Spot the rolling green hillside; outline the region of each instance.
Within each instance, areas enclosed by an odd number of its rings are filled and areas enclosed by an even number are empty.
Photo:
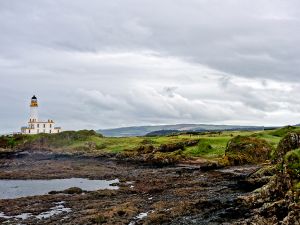
[[[299,131],[300,127],[284,127],[276,130],[258,131],[235,131],[209,132],[194,134],[177,134],[168,136],[142,137],[106,137],[93,131],[81,130],[83,131],[67,131],[57,134],[20,135],[10,136],[0,136],[0,148],[2,149],[51,149],[52,151],[63,152],[87,154],[97,155],[107,153],[111,153],[113,154],[125,151],[133,151],[142,146],[147,146],[160,147],[161,145],[168,144],[184,143],[193,140],[199,140],[198,144],[194,144],[193,146],[185,146],[183,150],[179,153],[183,156],[188,157],[221,158],[224,154],[228,141],[237,136],[250,136],[265,140],[275,149],[281,138],[290,131]]]

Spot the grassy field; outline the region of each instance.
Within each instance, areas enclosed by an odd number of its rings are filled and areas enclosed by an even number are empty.
[[[68,146],[71,149],[78,149],[84,145],[89,142],[95,143],[96,147],[95,151],[103,151],[116,153],[120,152],[124,150],[131,150],[142,145],[149,144],[155,146],[159,146],[162,144],[167,144],[190,140],[200,140],[199,144],[195,146],[190,147],[186,147],[183,153],[186,156],[198,157],[213,158],[218,158],[223,156],[225,152],[226,147],[229,140],[238,135],[243,136],[253,136],[258,138],[265,139],[269,143],[275,148],[284,134],[286,133],[280,133],[279,135],[277,131],[256,131],[258,132],[250,131],[226,131],[218,133],[210,133],[199,135],[187,135],[169,136],[147,137],[106,137],[90,136],[87,140],[83,141],[79,141],[75,142]]]
[[[278,129],[274,130],[256,131],[226,131],[219,133],[215,134],[213,133],[201,135],[198,136],[200,140],[199,145],[197,146],[190,147],[185,150],[185,154],[192,156],[208,158],[218,158],[223,156],[225,152],[226,147],[229,140],[238,135],[243,136],[251,136],[266,140],[275,150],[280,140],[288,133],[293,131],[296,132],[300,132],[300,127],[294,127],[288,126]]]
[[[59,149],[63,149],[69,152],[84,152],[93,154],[97,154],[103,152],[108,152],[117,153],[126,150],[133,150],[138,147],[144,145],[148,145],[159,146],[163,144],[169,144],[192,140],[200,140],[197,146],[186,147],[182,153],[184,156],[191,157],[215,158],[219,158],[224,155],[227,144],[229,140],[236,136],[252,136],[266,140],[275,149],[281,138],[290,131],[300,131],[300,127],[286,127],[275,130],[257,131],[234,131],[210,132],[194,135],[183,134],[172,136],[142,137],[105,137],[92,131],[80,131],[76,132],[72,131],[63,132],[59,134],[48,135],[44,134],[18,137],[14,139],[10,139],[6,137],[1,137],[0,144],[4,145],[6,139],[7,147],[13,147],[13,146],[23,142],[35,142],[35,144],[46,143],[50,147]]]
[[[133,150],[142,145],[148,145],[159,146],[162,144],[176,143],[189,140],[200,140],[198,145],[190,147],[186,147],[182,154],[188,157],[220,158],[224,155],[227,144],[229,140],[236,136],[252,136],[266,140],[275,149],[283,136],[290,131],[300,131],[300,128],[292,129],[281,128],[277,130],[257,131],[234,131],[214,132],[197,135],[190,135],[184,134],[173,136],[142,137],[103,137],[95,135],[90,135],[84,140],[73,141],[71,144],[65,145],[68,149],[72,150],[84,149],[84,146],[88,146],[88,143],[93,143],[94,147],[92,151],[89,147],[86,147],[86,151],[99,152],[110,152],[117,153],[126,150]]]

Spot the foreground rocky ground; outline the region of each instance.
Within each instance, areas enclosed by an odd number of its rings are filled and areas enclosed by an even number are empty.
[[[224,157],[218,161],[209,161],[202,158],[190,158],[181,153],[189,146],[200,144],[198,140],[186,141],[157,145],[146,143],[136,148],[124,150],[118,153],[102,151],[92,151],[96,145],[89,143],[84,145],[86,149],[75,149],[67,151],[61,146],[55,147],[58,141],[76,143],[78,136],[83,139],[82,132],[67,132],[58,137],[50,136],[35,139],[31,142],[26,142],[13,148],[5,148],[0,151],[0,179],[31,179],[84,178],[106,180],[113,180],[118,179],[118,190],[109,190],[85,191],[78,188],[72,188],[59,192],[52,191],[46,195],[11,199],[0,199],[0,222],[4,224],[164,224],[253,224],[257,225],[272,224],[299,224],[300,218],[300,132],[288,132],[279,143],[276,149],[267,142],[252,136],[246,137],[237,136],[229,141],[226,148]],[[91,131],[84,131],[88,138]],[[11,142],[5,139],[7,143]]]
[[[38,196],[4,200],[0,200],[0,211],[4,216],[0,220],[3,224],[125,224],[229,224],[251,217],[251,210],[240,203],[239,197],[247,195],[254,188],[249,185],[244,185],[243,180],[259,168],[255,166],[232,167],[224,169],[205,171],[200,170],[198,165],[183,165],[159,167],[144,166],[136,163],[120,162],[113,158],[96,158],[68,156],[39,153],[23,153],[3,156],[0,160],[0,179],[45,179],[75,177],[98,179],[113,179],[118,178],[120,181],[118,190],[101,190],[83,193],[76,191],[66,194],[60,193]],[[59,205],[67,209],[58,215],[53,215],[45,218],[36,216],[48,211]]]

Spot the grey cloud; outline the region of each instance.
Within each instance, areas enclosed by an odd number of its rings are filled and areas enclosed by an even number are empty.
[[[118,0],[114,1],[94,0],[87,1],[79,0],[30,0],[26,1],[12,0],[2,0],[0,4],[0,96],[3,101],[0,117],[0,132],[16,130],[27,121],[28,99],[32,94],[37,94],[41,102],[41,115],[55,118],[67,129],[114,127],[128,125],[191,122],[224,123],[273,124],[298,123],[299,99],[300,46],[299,17],[300,5],[299,1],[237,0],[220,1],[216,0],[167,0],[163,1],[143,0]]]
[[[205,64],[213,68],[240,76],[251,77],[265,77],[273,79],[291,79],[298,80],[299,66],[299,34],[298,29],[300,21],[298,16],[300,8],[299,2],[294,0],[290,1],[242,1],[237,0],[223,1],[191,1],[187,3],[181,0],[171,1],[130,0],[122,1],[89,1],[89,5],[84,1],[29,1],[23,2],[11,0],[2,2],[1,20],[6,22],[0,25],[3,34],[1,39],[4,55],[9,50],[10,55],[14,50],[27,47],[31,48],[38,45],[70,51],[97,51],[105,49],[150,49],[170,55],[180,56],[201,64]]]

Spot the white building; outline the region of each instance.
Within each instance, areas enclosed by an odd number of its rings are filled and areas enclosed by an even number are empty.
[[[49,119],[46,121],[39,121],[38,116],[38,104],[37,99],[34,95],[31,99],[30,110],[30,116],[28,124],[28,126],[24,127],[21,128],[21,133],[24,134],[29,134],[48,133],[58,133],[62,130],[60,129],[62,128],[53,126],[55,125],[54,121]]]

